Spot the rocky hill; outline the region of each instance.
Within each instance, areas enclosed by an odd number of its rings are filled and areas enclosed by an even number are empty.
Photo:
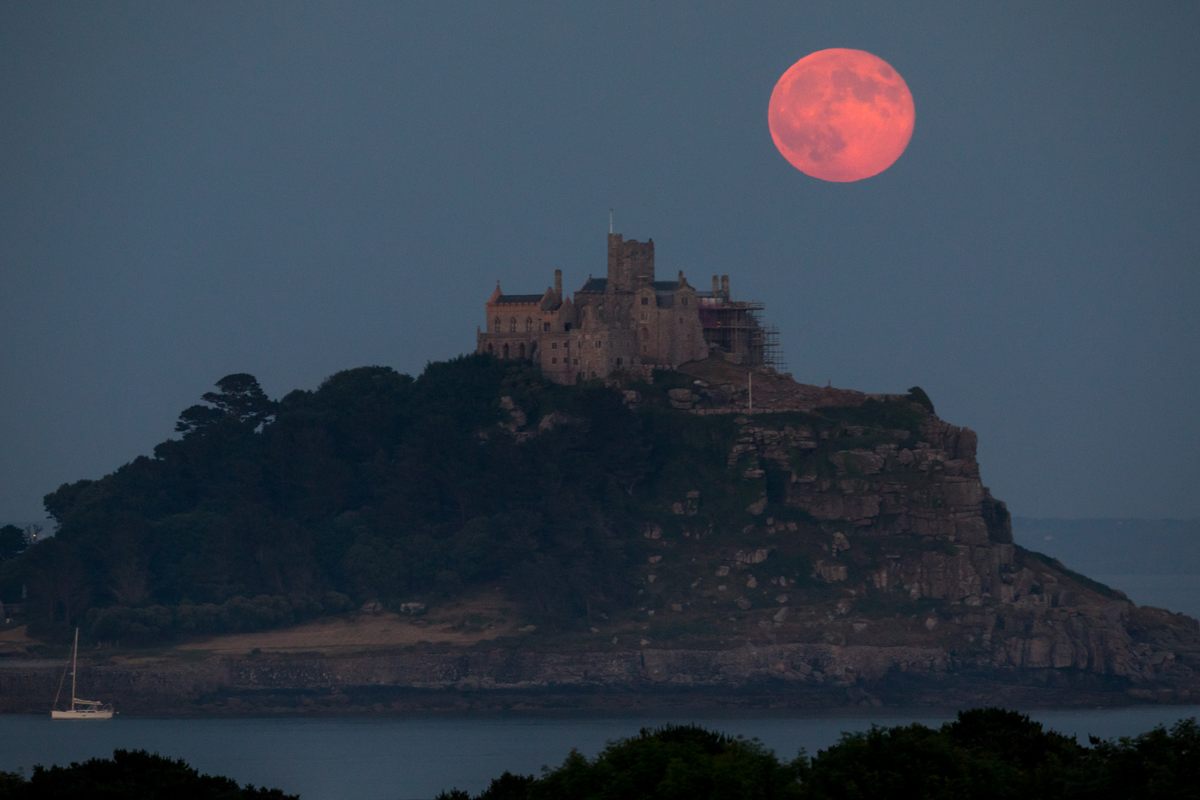
[[[470,432],[476,448],[502,447],[509,468],[490,525],[457,519],[451,540],[468,530],[501,567],[412,584],[389,599],[371,589],[351,599],[358,611],[335,618],[347,629],[374,624],[371,636],[329,638],[328,625],[294,628],[289,638],[244,632],[239,639],[191,637],[185,647],[131,651],[112,642],[93,656],[92,689],[131,711],[612,707],[675,704],[786,707],[862,704],[1080,704],[1200,700],[1200,625],[1190,617],[1132,604],[1124,595],[1012,542],[1009,513],[982,485],[974,432],[938,419],[923,391],[881,396],[797,384],[783,376],[704,361],[654,381],[587,390],[613,397],[613,406],[549,401],[547,392],[576,391],[506,378],[495,385],[494,418],[479,418]],[[57,675],[12,649],[0,662],[1,710],[36,710]],[[514,510],[546,509],[542,523],[506,516]],[[538,525],[568,525],[568,534],[557,540]],[[583,473],[571,473],[580,458],[595,460]]]

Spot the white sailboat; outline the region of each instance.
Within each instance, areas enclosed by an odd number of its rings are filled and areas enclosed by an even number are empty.
[[[61,710],[57,708],[63,685],[61,680],[51,713],[51,719],[72,719],[105,720],[112,719],[115,713],[111,705],[100,701],[83,699],[76,696],[76,682],[79,629],[76,627],[70,670],[72,682],[71,687],[71,700],[69,709]]]

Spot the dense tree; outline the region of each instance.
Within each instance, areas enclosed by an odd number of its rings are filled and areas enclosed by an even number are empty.
[[[253,430],[268,422],[274,413],[275,405],[265,394],[255,377],[245,373],[235,373],[224,377],[217,381],[218,392],[207,392],[201,397],[207,405],[194,405],[182,411],[175,429],[186,436],[207,431],[221,424],[232,424]]]
[[[647,800],[782,800],[800,797],[801,762],[785,764],[756,741],[732,737],[688,725],[642,730],[637,736],[611,744],[594,759],[588,759],[573,751],[557,769],[549,770],[540,778],[504,773],[474,800],[550,800],[555,797],[577,800],[620,800],[637,798]],[[439,796],[439,800],[470,800],[470,795],[454,789]]]
[[[228,778],[201,774],[181,760],[175,760],[142,751],[116,750],[111,758],[96,758],[67,766],[35,767],[28,781],[10,773],[0,773],[0,800],[63,800],[86,797],[98,800],[250,800],[298,800],[298,796],[286,794],[279,790],[240,785]]]
[[[1087,779],[1076,794],[1079,798],[1089,796],[1104,800],[1135,797],[1145,800],[1175,800],[1179,798],[1200,798],[1200,726],[1194,718],[1179,721],[1169,729],[1161,726],[1139,736],[1122,738],[1116,741],[1091,740],[1094,750],[1085,775]]]
[[[504,773],[475,797],[458,789],[443,793],[438,800],[538,800],[569,797],[584,800],[743,798],[796,798],[800,800],[862,800],[893,797],[917,800],[1017,798],[1026,800],[1125,800],[1134,797],[1156,800],[1200,797],[1200,729],[1194,719],[1117,741],[1092,740],[1090,748],[1044,727],[1021,714],[994,708],[961,712],[956,720],[935,729],[916,724],[843,734],[838,742],[811,759],[803,753],[787,764],[758,744],[691,726],[668,726],[611,744],[593,760],[573,751],[558,768],[545,770],[541,778]]]
[[[12,558],[25,550],[28,542],[25,532],[20,528],[11,524],[0,527],[0,560]]]

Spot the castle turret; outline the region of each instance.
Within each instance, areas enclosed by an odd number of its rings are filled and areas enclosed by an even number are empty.
[[[554,272],[554,292],[559,303],[561,303],[563,299],[562,286],[562,270],[557,268]]]

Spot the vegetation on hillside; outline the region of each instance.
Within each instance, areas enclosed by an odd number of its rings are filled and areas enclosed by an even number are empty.
[[[746,527],[746,506],[765,494],[779,516],[801,514],[782,505],[786,482],[776,469],[751,480],[727,460],[737,431],[731,414],[693,415],[672,410],[666,392],[685,378],[664,372],[652,384],[640,383],[633,408],[621,392],[595,383],[569,387],[547,383],[535,369],[481,355],[430,364],[417,379],[380,366],[338,372],[313,391],[293,391],[277,401],[268,398],[252,375],[230,374],[178,417],[179,435],[103,478],[66,484],[45,497],[46,510],[59,523],[57,534],[0,563],[0,599],[15,600],[25,588],[31,633],[41,636],[65,635],[76,624],[93,640],[133,645],[176,637],[266,629],[378,602],[387,607],[454,596],[477,586],[501,586],[527,619],[549,628],[585,627],[636,605],[641,582],[634,569],[646,563],[644,531],[656,525],[673,535],[683,520],[673,508],[693,490],[703,489],[702,509],[689,511],[688,524],[732,535]],[[870,401],[859,408],[830,409],[828,416],[790,415],[807,424],[918,429],[924,413],[915,403]],[[809,559],[801,552],[776,556],[800,580],[808,579]],[[841,449],[856,440],[833,437]]]
[[[837,744],[810,757],[803,753],[786,763],[754,741],[733,738],[692,726],[674,726],[642,731],[638,736],[611,744],[593,760],[574,752],[558,768],[546,770],[541,777],[504,773],[476,796],[457,790],[443,792],[437,800],[538,800],[569,797],[578,800],[696,800],[738,798],[742,800],[854,800],[877,797],[928,800],[1123,800],[1132,797],[1169,800],[1200,797],[1200,728],[1194,719],[1181,721],[1168,730],[1160,727],[1136,737],[1109,741],[1092,739],[1088,747],[1043,727],[1022,714],[993,708],[961,712],[955,720],[936,729],[916,724],[843,734]]]

